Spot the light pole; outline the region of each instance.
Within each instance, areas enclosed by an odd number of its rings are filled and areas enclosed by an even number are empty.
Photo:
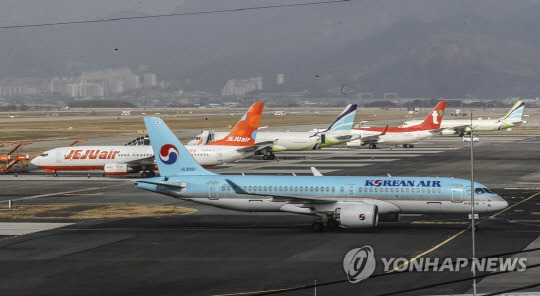
[[[474,145],[473,120],[473,115],[471,111],[471,123],[470,127],[471,131],[470,143],[471,155],[470,161],[471,165],[470,164],[471,170],[471,222],[472,244],[472,260],[473,286],[473,295],[476,296],[476,269],[475,262],[476,258],[475,245],[475,216],[474,205],[475,207],[474,192],[475,188],[474,187],[474,148],[473,150]]]

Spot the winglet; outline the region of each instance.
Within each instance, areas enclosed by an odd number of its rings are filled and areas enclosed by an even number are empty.
[[[232,181],[228,179],[225,179],[225,180],[232,188],[235,192],[235,193],[240,194],[250,194],[250,193],[244,190],[238,185]]]
[[[314,176],[323,176],[323,174],[314,167],[311,167],[311,170]]]
[[[385,135],[387,131],[389,126],[387,124],[384,129],[380,135]]]

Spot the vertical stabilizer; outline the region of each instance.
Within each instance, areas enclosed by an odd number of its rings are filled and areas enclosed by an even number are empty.
[[[328,128],[325,132],[330,131],[334,132],[335,131],[347,130],[351,130],[353,126],[354,121],[357,108],[357,104],[349,104],[344,110]]]
[[[144,120],[148,133],[155,158],[155,160],[161,175],[166,177],[176,175],[212,175],[215,173],[208,171],[198,164],[197,162],[186,149],[161,118],[155,117],[145,117]]]
[[[505,116],[500,119],[504,120],[517,121],[521,121],[523,115],[524,109],[524,105],[525,105],[524,101],[519,101],[514,104],[514,105],[510,110]]]
[[[207,145],[214,145],[237,146],[253,146],[256,140],[256,136],[258,131],[263,110],[264,106],[264,102],[255,102],[250,108],[244,115],[227,136],[222,139],[206,144]]]
[[[424,130],[432,130],[439,129],[441,125],[443,118],[446,105],[446,101],[440,101],[431,112],[430,112],[422,123],[416,126],[418,128]]]

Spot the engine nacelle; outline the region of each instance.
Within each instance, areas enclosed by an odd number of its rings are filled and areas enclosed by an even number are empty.
[[[338,213],[340,225],[347,228],[369,228],[376,227],[378,223],[378,209],[376,205],[364,204],[358,204],[352,203],[349,205],[343,204],[340,208],[336,209],[336,215],[339,209],[339,215]]]
[[[453,129],[445,129],[443,130],[442,130],[441,134],[444,135],[454,135],[458,133]]]
[[[364,145],[360,139],[356,139],[358,140],[353,140],[346,143],[348,147],[353,148],[360,148],[360,147],[365,145],[365,143]]]
[[[125,175],[134,171],[133,168],[129,167],[127,164],[119,163],[108,163],[104,165],[104,171],[105,175]]]

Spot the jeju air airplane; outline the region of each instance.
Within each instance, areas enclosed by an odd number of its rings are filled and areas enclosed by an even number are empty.
[[[162,119],[155,117],[144,117],[153,150],[160,156],[155,159],[160,169],[160,177],[141,179],[135,183],[138,188],[188,201],[231,210],[251,212],[279,212],[308,215],[312,215],[315,219],[311,226],[312,231],[318,232],[323,230],[325,221],[328,228],[367,228],[376,227],[380,218],[396,222],[400,214],[424,214],[428,213],[449,214],[470,214],[471,189],[475,197],[475,212],[484,213],[500,210],[508,206],[507,202],[484,185],[477,183],[472,184],[469,180],[428,176],[422,177],[338,176],[324,176],[313,168],[314,176],[269,175],[222,175],[211,172],[200,166],[169,129]]]
[[[121,146],[96,146],[62,147],[46,151],[31,161],[32,164],[57,176],[57,171],[103,170],[105,175],[123,175],[140,172],[143,178],[155,176],[155,172],[158,168],[155,162],[154,153],[148,139],[138,139]],[[217,165],[238,160],[254,154],[259,149],[263,149],[272,143],[259,143],[255,146],[255,141],[264,105],[261,101],[253,104],[248,111],[225,138],[205,145],[190,145],[185,147],[199,164],[205,167]],[[168,148],[164,147],[160,152],[163,156],[168,154]],[[166,159],[164,163],[177,161],[171,158]]]
[[[401,145],[405,148],[413,148],[415,143],[431,137],[436,134],[441,132],[441,125],[446,105],[446,101],[441,101],[436,106],[428,115],[422,123],[408,128],[388,128],[388,125],[384,128],[358,127],[352,129],[352,134],[360,134],[360,139],[347,142],[347,146],[358,148],[367,145],[372,149],[376,148],[378,144],[385,143],[383,144]]]

